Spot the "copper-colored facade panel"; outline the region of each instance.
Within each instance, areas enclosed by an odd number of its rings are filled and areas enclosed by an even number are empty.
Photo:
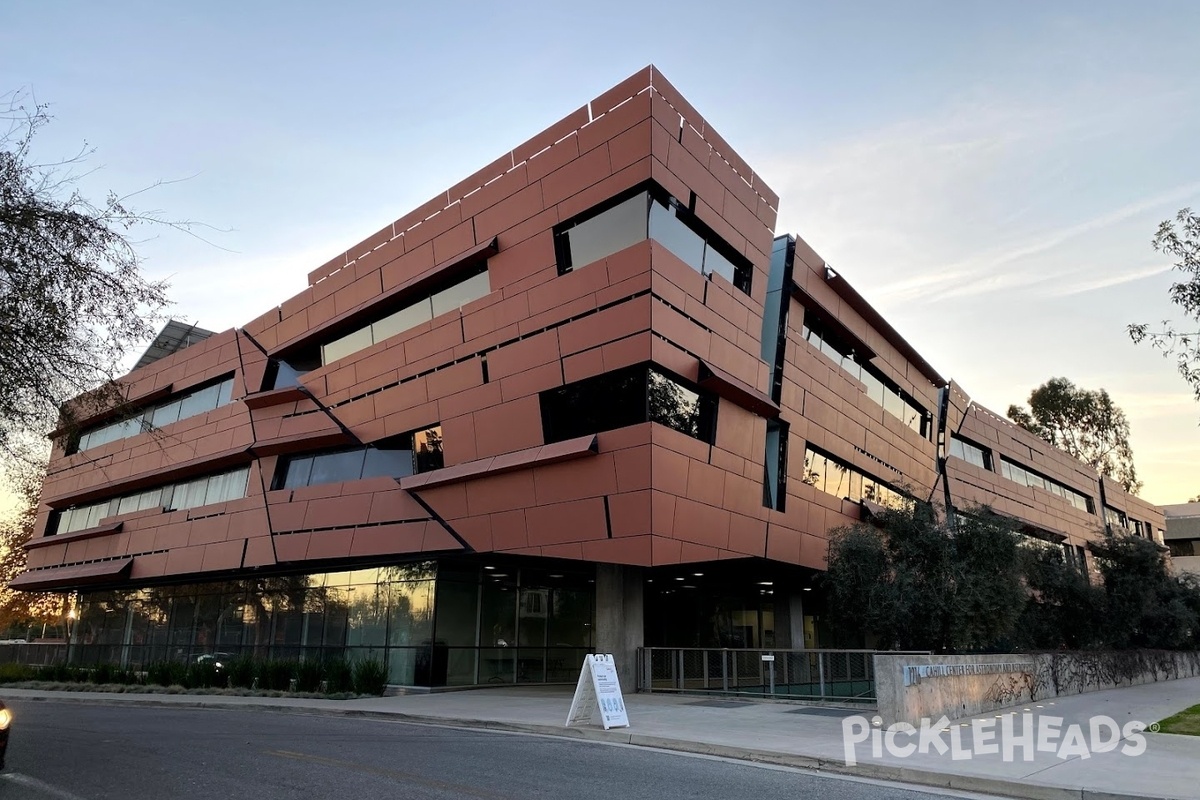
[[[749,585],[755,603],[817,602],[812,580],[826,564],[829,530],[857,522],[880,496],[949,503],[959,512],[984,503],[1077,557],[1108,523],[1157,537],[1164,524],[1160,510],[975,402],[961,386],[946,380],[800,237],[772,237],[779,197],[657,70],[649,67],[309,273],[309,287],[236,330],[221,332],[142,367],[123,379],[132,402],[88,422],[95,431],[124,415],[154,419],[155,409],[230,376],[232,387],[216,407],[153,423],[79,452],[58,433],[26,571],[14,586],[29,588],[137,588],[431,563],[478,568],[482,586],[522,569],[551,581],[599,563],[642,569],[648,618],[670,584],[762,571]],[[599,232],[589,251],[586,230],[605,231],[597,214],[644,188],[657,204],[610,248]],[[375,323],[422,301],[432,310],[401,331]],[[296,385],[273,386],[281,358],[304,371]],[[360,347],[321,348],[362,329]],[[664,209],[676,227],[657,239]],[[430,299],[465,277],[470,287]]]

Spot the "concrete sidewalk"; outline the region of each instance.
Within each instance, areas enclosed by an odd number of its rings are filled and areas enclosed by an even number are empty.
[[[73,702],[109,702],[179,707],[263,709],[280,712],[352,715],[412,722],[565,736],[735,758],[887,780],[1025,798],[1092,798],[1167,798],[1189,800],[1200,797],[1200,738],[1147,733],[1145,752],[1135,757],[1115,751],[1059,759],[1055,753],[1034,752],[1032,761],[1004,761],[1000,754],[955,760],[950,752],[894,757],[884,749],[880,757],[872,756],[869,742],[857,746],[857,765],[846,765],[843,741],[843,717],[860,712],[792,704],[657,694],[627,694],[630,728],[603,731],[599,726],[564,728],[571,691],[554,687],[507,687],[501,688],[344,701],[191,695],[78,693],[4,689],[3,698]],[[1086,736],[1090,717],[1107,714],[1120,726],[1134,719],[1150,724],[1200,701],[1200,677],[1063,698],[1028,707],[1033,714],[1061,717],[1063,735],[1072,723],[1080,724]],[[970,718],[953,722],[967,748],[972,745]],[[980,718],[998,723],[1001,712]],[[1018,706],[1008,712],[1021,714],[1025,707]]]

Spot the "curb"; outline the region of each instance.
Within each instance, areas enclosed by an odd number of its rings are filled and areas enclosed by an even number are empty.
[[[1116,794],[1096,789],[1078,789],[1023,782],[1002,778],[941,773],[930,770],[863,762],[850,767],[840,760],[648,735],[625,730],[605,730],[598,728],[569,728],[543,724],[435,716],[400,712],[259,703],[234,703],[222,701],[139,699],[150,695],[132,695],[128,698],[43,691],[39,694],[13,695],[14,700],[112,706],[257,711],[289,714],[330,716],[398,722],[429,726],[529,734],[624,745],[801,769],[820,773],[1032,800],[1179,800],[1161,795]]]

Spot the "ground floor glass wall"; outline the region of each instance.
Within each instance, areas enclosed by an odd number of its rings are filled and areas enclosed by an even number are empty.
[[[80,596],[78,621],[72,635],[71,660],[85,664],[107,663],[136,668],[162,659],[188,663],[206,656],[287,659],[346,658],[351,661],[373,658],[385,663],[391,684],[429,686],[574,681],[583,655],[591,651],[594,590],[591,569],[530,568],[521,563],[464,558],[325,573],[85,593]]]

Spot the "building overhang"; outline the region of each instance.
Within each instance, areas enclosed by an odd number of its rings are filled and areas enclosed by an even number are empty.
[[[400,480],[400,487],[409,491],[427,489],[486,476],[491,476],[528,468],[556,463],[594,455],[598,452],[597,436],[593,434],[560,442],[529,448],[498,456],[474,460],[443,468],[405,477]]]
[[[120,532],[123,527],[123,521],[112,521],[94,527],[68,533],[45,536],[30,540],[23,545],[24,549],[29,550],[55,545],[64,545],[69,543],[98,537]]]
[[[26,591],[52,591],[72,589],[116,582],[127,578],[133,562],[133,557],[126,557],[115,560],[69,566],[64,566],[34,570],[23,573],[9,583],[9,588]]]
[[[779,406],[769,396],[750,385],[702,360],[700,360],[697,385],[758,415],[769,418],[778,418],[781,412]]]

